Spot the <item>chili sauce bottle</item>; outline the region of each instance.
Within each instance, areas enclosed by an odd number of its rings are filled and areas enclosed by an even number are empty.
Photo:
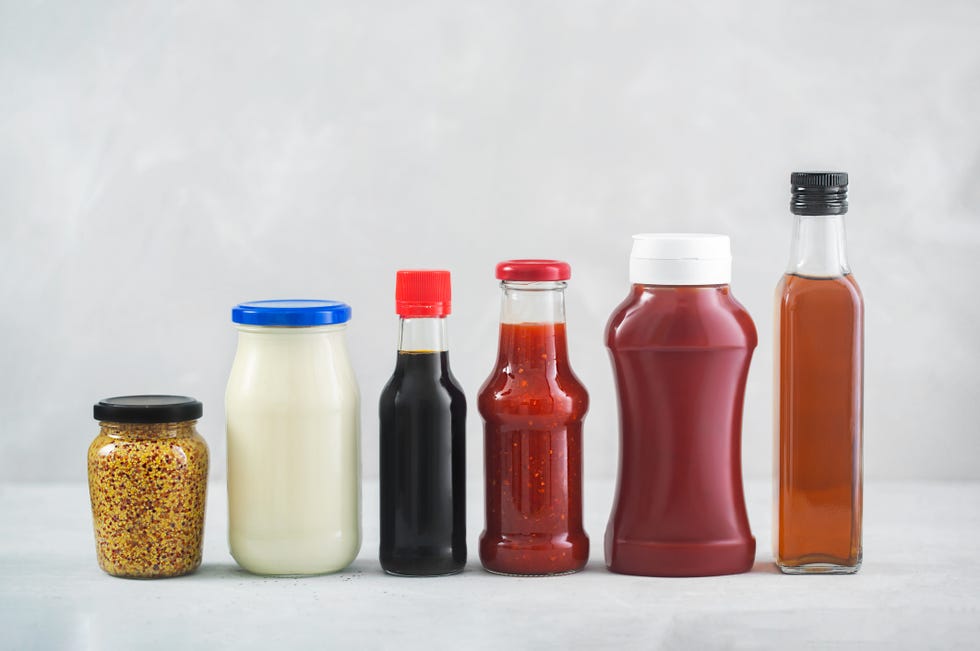
[[[857,572],[862,562],[863,297],[846,260],[843,215],[847,213],[848,174],[838,172],[792,173],[791,212],[796,216],[789,267],[776,290],[776,461],[774,553],[777,565],[785,574],[817,573],[847,574]]]
[[[513,575],[551,575],[575,572],[586,566],[590,546],[582,523],[582,426],[589,402],[588,393],[569,365],[565,327],[564,290],[571,271],[568,263],[552,260],[513,260],[497,264],[496,273],[503,291],[497,363],[479,393],[479,410],[485,422],[485,507],[486,527],[480,538],[479,551],[483,566],[490,572]]]
[[[740,454],[743,398],[751,358],[758,340],[751,316],[731,294],[731,247],[728,236],[699,234],[636,234],[630,261],[630,293],[612,315],[606,329],[606,341],[614,369],[620,413],[620,464],[615,500],[605,535],[605,561],[612,572],[651,576],[705,576],[746,572],[753,566],[755,547],[744,504]]]
[[[435,576],[459,573],[466,563],[465,496],[465,435],[466,405],[464,395],[449,367],[446,320],[451,310],[450,272],[438,270],[401,270],[396,275],[396,311],[400,318],[400,335],[395,371],[380,396],[380,563],[388,574],[410,576]]]

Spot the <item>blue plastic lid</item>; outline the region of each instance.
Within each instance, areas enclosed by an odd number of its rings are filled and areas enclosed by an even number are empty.
[[[261,326],[296,327],[341,324],[348,322],[351,317],[351,309],[348,304],[338,301],[326,300],[284,299],[282,300],[266,300],[241,303],[232,309],[232,322],[241,324]]]

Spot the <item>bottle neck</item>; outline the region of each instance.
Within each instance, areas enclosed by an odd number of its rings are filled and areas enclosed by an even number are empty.
[[[814,277],[835,277],[849,274],[850,270],[846,258],[845,233],[843,215],[822,215],[818,216],[796,215],[789,265],[786,273]]]
[[[400,325],[398,350],[402,352],[440,352],[448,350],[448,343],[446,318],[442,317],[432,318],[400,318]]]
[[[501,308],[501,324],[536,323],[565,323],[564,292],[566,285],[564,281],[519,282],[505,281],[501,283],[503,292]]]

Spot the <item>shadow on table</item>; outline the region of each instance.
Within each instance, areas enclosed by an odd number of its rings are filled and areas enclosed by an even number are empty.
[[[210,581],[220,580],[229,581],[262,581],[266,582],[311,580],[323,577],[334,578],[345,581],[355,580],[367,575],[384,573],[381,568],[364,561],[355,561],[354,563],[339,572],[316,575],[293,575],[271,576],[254,574],[233,563],[205,563],[193,574],[187,577]]]
[[[750,572],[754,573],[769,574],[778,574],[780,573],[774,562],[770,560],[765,561],[756,561],[753,566]]]
[[[277,581],[302,581],[325,577],[346,581],[351,581],[366,577],[386,575],[378,563],[369,559],[359,559],[343,570],[330,574],[306,576],[269,576],[252,574],[234,563],[205,563],[193,574],[188,577],[211,581],[218,580],[232,581],[255,580],[272,582]],[[558,575],[567,576],[605,574],[609,573],[603,561],[591,560],[584,570],[573,575]],[[779,574],[779,570],[771,560],[756,561],[750,571],[754,574]],[[469,576],[477,575],[494,576],[483,569],[478,561],[469,561],[462,573]],[[506,579],[520,578],[531,579],[544,579],[560,577],[500,577]],[[457,575],[449,575],[445,577],[408,577],[408,579],[439,579]]]

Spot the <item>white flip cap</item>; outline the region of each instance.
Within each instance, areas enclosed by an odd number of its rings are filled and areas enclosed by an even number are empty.
[[[630,260],[630,282],[634,284],[657,285],[712,285],[729,284],[731,279],[731,249],[729,237],[725,235],[681,233],[647,233],[634,235]]]

